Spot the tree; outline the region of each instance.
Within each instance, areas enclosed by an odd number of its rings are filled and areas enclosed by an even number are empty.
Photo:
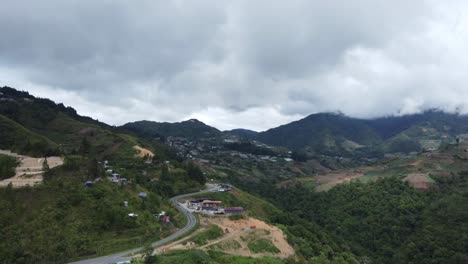
[[[47,158],[45,156],[44,159],[42,163],[42,171],[46,172],[45,173],[49,172],[50,168],[48,164]]]
[[[151,244],[146,244],[143,249],[142,251],[143,255],[144,261],[145,264],[152,264],[157,262],[157,255],[153,255],[153,250],[154,252],[153,246],[152,248]]]
[[[161,176],[160,180],[163,181],[169,181],[170,179],[169,171],[168,166],[167,164],[163,164],[162,167]]]
[[[96,159],[97,158],[93,158],[89,160],[88,165],[88,172],[89,176],[97,177],[99,176],[98,163]]]
[[[194,164],[195,163],[190,162],[187,166],[187,172],[190,178],[194,180],[203,185],[206,183],[206,179],[203,173],[199,167]]]
[[[307,160],[307,154],[303,151],[293,151],[291,155],[291,158],[296,161],[302,162],[306,162]]]
[[[80,148],[80,152],[82,156],[86,156],[90,151],[90,147],[91,147],[89,142],[86,137],[83,137],[82,142]]]

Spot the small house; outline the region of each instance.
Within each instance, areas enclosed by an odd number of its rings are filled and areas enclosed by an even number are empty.
[[[92,187],[93,183],[93,181],[89,180],[85,182],[84,185],[89,188]]]
[[[220,187],[224,189],[230,189],[228,190],[232,189],[232,186],[228,184],[220,184]]]
[[[140,192],[139,195],[139,197],[144,199],[147,198],[147,193],[145,192]]]
[[[158,216],[158,218],[166,215],[166,212],[165,211],[161,211],[157,216]]]
[[[240,214],[244,213],[244,208],[240,207],[226,207],[228,208],[224,208],[224,213],[229,214]]]
[[[127,179],[125,178],[121,178],[120,181],[122,184],[126,184],[127,183]]]
[[[205,200],[202,202],[202,206],[217,207],[219,207],[222,203],[221,201],[209,200]]]
[[[221,203],[223,202],[219,201],[206,200],[201,203],[201,209],[205,211],[214,211],[218,210],[218,208],[223,204]]]
[[[201,206],[201,210],[204,211],[217,211],[218,209],[217,207],[205,206]]]
[[[162,219],[162,222],[165,223],[169,223],[170,221],[170,217],[168,215],[164,215]]]
[[[192,206],[196,206],[200,205],[203,201],[210,200],[212,199],[210,198],[197,198],[199,199],[194,199],[190,200],[189,204]]]

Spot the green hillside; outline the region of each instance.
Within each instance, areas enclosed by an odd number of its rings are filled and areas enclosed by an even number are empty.
[[[17,152],[22,154],[40,157],[41,156],[59,154],[58,145],[45,137],[38,134],[30,131],[21,125],[2,115],[0,115],[0,149],[10,150],[13,152]]]
[[[215,128],[209,126],[195,119],[191,119],[186,121],[173,123],[169,123],[165,122],[161,123],[152,121],[140,121],[126,124],[122,126],[123,129],[134,132],[145,137],[153,138],[156,137],[182,137],[192,139],[196,139],[213,137],[220,136],[221,132]]]
[[[345,154],[351,154],[354,149],[366,146],[375,145],[381,142],[381,138],[372,128],[368,126],[364,120],[360,120],[348,117],[338,114],[314,114],[300,120],[275,128],[257,134],[257,139],[268,144],[284,146],[296,150],[304,148],[308,149],[315,153],[330,155]]]
[[[440,145],[453,142],[458,138],[465,138],[468,130],[468,116],[464,115],[445,113],[434,109],[423,113],[403,116],[393,116],[366,120],[348,117],[340,114],[314,114],[300,120],[275,128],[257,134],[256,139],[267,144],[285,146],[294,150],[304,150],[314,154],[321,154],[333,156],[350,156],[381,157],[387,153],[407,153],[436,148]]]
[[[0,231],[2,238],[0,242],[0,254],[3,263],[64,263],[74,259],[92,256],[96,256],[145,245],[146,242],[154,241],[171,233],[173,227],[161,224],[153,214],[165,211],[171,215],[173,226],[183,226],[185,219],[182,215],[157,193],[150,192],[143,186],[135,184],[121,186],[106,180],[94,182],[92,187],[87,187],[83,184],[88,178],[86,162],[77,166],[68,164],[61,168],[53,169],[46,177],[46,182],[37,186],[17,189],[8,188],[0,188]],[[148,197],[145,202],[138,195],[142,190],[149,193]],[[135,213],[139,216],[134,218],[128,216],[129,213]],[[123,206],[124,201],[128,201],[128,207]]]
[[[131,156],[136,153],[131,147],[143,143],[133,136],[122,134],[108,125],[92,119],[78,115],[73,108],[64,106],[47,99],[37,98],[25,92],[21,92],[8,87],[2,87],[0,91],[2,95],[2,102],[0,106],[0,124],[5,128],[0,131],[6,135],[0,139],[0,147],[5,148],[14,148],[22,153],[42,156],[54,154],[76,154],[82,151],[88,152],[97,157],[109,159],[118,156]],[[27,149],[30,144],[35,151]]]
[[[45,99],[36,98],[26,93],[6,87],[0,88],[2,100],[0,106],[0,148],[40,157],[50,155],[62,155],[65,159],[65,164],[46,172],[44,176],[44,182],[33,187],[13,188],[11,186],[0,188],[0,225],[0,255],[3,263],[63,263],[72,260],[111,253],[141,246],[169,235],[186,222],[185,217],[171,205],[168,198],[177,194],[200,190],[204,181],[203,174],[193,164],[181,163],[170,159],[166,148],[160,148],[134,136],[125,133],[90,118],[80,116],[72,109]],[[150,164],[143,159],[135,157],[134,145],[141,145],[154,151],[158,155]],[[110,174],[104,171],[111,169],[127,180],[127,184],[111,182],[109,178]],[[14,158],[1,156],[1,170],[10,173]],[[164,210],[171,218],[171,225],[164,225],[154,215]],[[148,193],[146,201],[139,197],[140,192]],[[109,160],[110,167],[104,167],[104,159]],[[93,186],[85,186],[85,181],[91,181]],[[129,213],[135,213],[139,217],[130,218]],[[163,163],[166,159],[171,161],[170,166]],[[124,201],[128,201],[128,207],[124,207]]]

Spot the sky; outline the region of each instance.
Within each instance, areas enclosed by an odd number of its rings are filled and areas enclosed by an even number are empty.
[[[314,113],[338,111],[350,116],[363,118],[414,113],[434,108],[452,112],[468,113],[468,1],[338,0],[323,1],[305,0],[269,1],[139,0],[134,1],[112,0],[81,0],[77,1],[49,0],[36,1],[0,0],[0,86],[9,86],[71,106],[81,114],[115,125],[140,120],[166,121],[173,122],[196,118],[221,130],[244,128],[260,131],[293,121]]]

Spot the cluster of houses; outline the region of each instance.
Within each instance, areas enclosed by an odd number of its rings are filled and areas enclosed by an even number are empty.
[[[212,187],[212,191],[219,192],[228,192],[232,190],[232,186],[228,184],[217,184],[219,185],[215,185],[213,189]]]
[[[121,176],[120,174],[113,171],[112,168],[107,160],[104,160],[102,163],[105,170],[106,168],[106,174],[111,182],[125,184],[129,183],[128,182],[126,178],[122,177]]]
[[[245,212],[244,208],[240,207],[223,207],[223,205],[222,201],[214,200],[210,198],[196,198],[198,199],[193,199],[186,202],[189,209],[193,209],[195,212],[199,212],[201,213],[214,215],[233,214],[241,214]]]
[[[277,156],[259,155],[241,152],[225,148],[223,144],[236,143],[242,142],[239,137],[232,135],[221,140],[217,139],[191,140],[181,137],[167,137],[166,144],[170,146],[176,151],[178,156],[193,160],[196,160],[202,163],[209,163],[214,161],[212,157],[226,156],[239,157],[248,160],[258,162],[275,162],[284,161],[289,162],[293,161],[291,158],[291,152],[290,152]],[[274,149],[274,147],[255,141],[251,141],[255,146],[270,149]]]
[[[103,160],[105,161],[99,162],[103,167],[109,180],[110,181],[114,183],[126,184],[129,183],[126,178],[122,177],[121,176],[120,174],[113,171],[112,168],[107,160]],[[102,177],[97,177],[94,181],[90,180],[84,181],[84,185],[89,188],[93,186],[93,184],[97,182],[102,181]]]

